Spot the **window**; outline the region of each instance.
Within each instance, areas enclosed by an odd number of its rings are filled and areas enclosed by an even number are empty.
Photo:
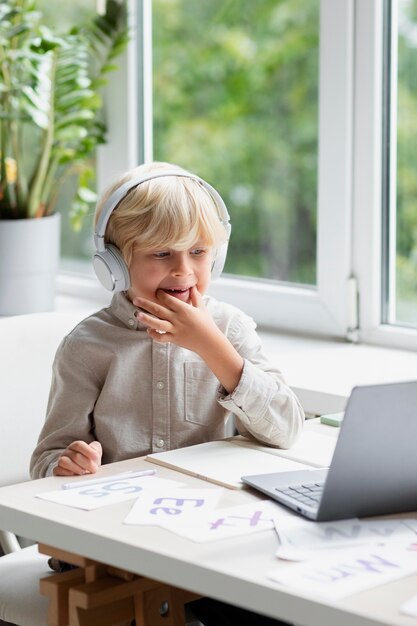
[[[153,142],[152,158],[176,162],[206,178],[222,193],[231,214],[232,235],[224,278],[212,286],[212,293],[236,303],[254,316],[262,325],[345,335],[350,324],[345,307],[349,276],[348,243],[341,241],[349,198],[351,75],[352,9],[351,2],[327,0],[306,2],[266,0],[257,3],[236,1],[155,0],[144,4],[145,13],[152,11],[152,83],[144,81],[144,89],[152,89],[153,97]]]
[[[413,102],[415,107],[416,97],[413,85],[414,77],[409,65],[416,53],[412,35],[416,24],[415,3],[402,0],[373,1],[357,4],[356,33],[353,200],[353,268],[359,284],[361,338],[367,342],[411,349],[417,348],[416,317],[413,309],[416,302],[416,284],[414,280],[414,240],[413,225],[416,221],[417,210],[412,189],[414,175],[409,166],[415,141],[413,133]]]
[[[316,284],[316,228],[319,2],[260,0],[205,0],[198,2],[191,0],[154,0],[152,4],[153,78],[153,155],[156,160],[175,162],[207,179],[221,191],[230,212],[233,229],[225,271],[230,274],[312,285]]]
[[[132,29],[136,33],[120,72],[113,76],[107,95],[107,118],[109,122],[109,144],[98,154],[98,184],[100,190],[120,173],[146,159],[172,160],[203,176],[223,194],[232,218],[232,235],[225,275],[210,287],[214,296],[230,301],[250,313],[261,326],[410,348],[417,347],[416,267],[417,213],[414,184],[416,98],[414,65],[417,16],[415,0],[310,0],[261,0],[255,3],[244,0],[129,0]]]
[[[417,326],[417,179],[414,166],[417,161],[417,83],[415,69],[417,62],[417,3],[410,0],[398,0],[387,3],[386,18],[386,57],[385,72],[386,140],[385,149],[388,155],[385,161],[385,175],[388,182],[385,188],[385,218],[387,225],[386,231],[385,266],[383,292],[384,296],[383,321],[387,323],[405,326]]]

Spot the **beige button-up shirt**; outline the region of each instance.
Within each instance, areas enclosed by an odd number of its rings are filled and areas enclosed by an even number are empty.
[[[287,448],[294,442],[302,427],[304,416],[301,406],[279,371],[268,361],[256,332],[253,320],[234,307],[209,297],[204,298],[205,304],[216,323],[244,359],[244,368],[239,384],[231,395],[227,393],[201,358],[191,351],[172,344],[160,344],[149,337],[144,326],[134,317],[135,308],[123,294],[115,294],[110,305],[82,321],[62,342],[56,354],[46,419],[31,460],[31,477],[36,478],[50,475],[62,451],[74,440],[99,441],[103,448],[103,464],[223,438],[225,423],[232,413],[236,416],[236,425],[240,433],[270,445]]]

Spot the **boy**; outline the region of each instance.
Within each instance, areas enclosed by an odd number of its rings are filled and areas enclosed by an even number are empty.
[[[238,432],[268,445],[290,447],[302,428],[304,414],[296,398],[278,371],[267,360],[251,319],[235,308],[205,295],[212,275],[220,274],[225,259],[230,228],[226,207],[217,192],[202,180],[176,166],[163,163],[153,163],[136,168],[126,174],[106,192],[97,207],[95,240],[97,249],[94,263],[98,277],[106,287],[116,292],[109,306],[83,321],[63,340],[57,352],[46,420],[31,460],[31,474],[33,478],[51,475],[64,476],[92,473],[102,464],[222,438],[227,418],[234,413]]]

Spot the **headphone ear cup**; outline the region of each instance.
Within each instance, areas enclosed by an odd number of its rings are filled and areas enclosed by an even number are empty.
[[[228,247],[228,243],[230,238],[231,230],[231,226],[227,212],[225,207],[226,215],[227,219],[222,220],[223,225],[225,229],[227,237],[226,241],[216,250],[216,252],[211,271],[211,279],[215,280],[219,278],[224,268],[225,263],[227,255]]]
[[[130,277],[128,268],[119,249],[115,246],[111,244],[106,244],[105,250],[101,252],[96,251],[93,256],[93,265],[97,276],[101,284],[108,290],[114,292],[126,291],[130,286]]]
[[[211,271],[211,280],[215,280],[220,277],[224,267],[226,259],[228,246],[228,242],[224,242],[221,246],[216,252]]]

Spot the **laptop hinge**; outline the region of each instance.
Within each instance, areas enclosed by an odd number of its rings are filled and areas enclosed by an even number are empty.
[[[359,340],[359,332],[360,328],[359,323],[359,297],[358,282],[356,276],[352,274],[347,280],[347,325],[346,338],[348,342],[357,343]]]

